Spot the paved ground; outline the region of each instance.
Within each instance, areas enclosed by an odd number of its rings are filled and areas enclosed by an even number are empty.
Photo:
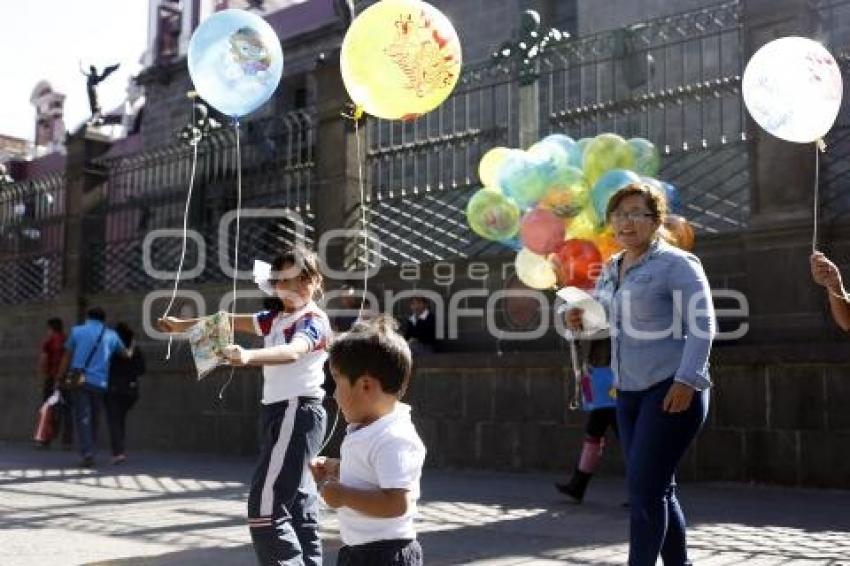
[[[79,564],[180,566],[255,565],[244,520],[245,481],[250,475],[250,460],[210,456],[140,453],[124,466],[103,466],[93,471],[73,468],[77,455],[59,451],[38,451],[26,446],[0,444],[0,565],[74,565]],[[438,471],[425,470],[420,531],[428,565],[473,564],[477,565],[622,564],[625,560],[627,521],[621,481],[612,478],[594,482],[584,505],[567,504],[551,489],[552,475]],[[850,565],[850,492],[799,490],[712,484],[684,485],[681,494],[692,524],[690,544],[697,565]],[[323,526],[328,564],[333,564],[339,543],[335,517],[328,513]]]

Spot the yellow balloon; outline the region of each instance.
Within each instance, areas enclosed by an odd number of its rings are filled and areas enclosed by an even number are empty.
[[[594,240],[594,237],[599,233],[601,228],[594,212],[592,206],[588,206],[579,214],[567,222],[567,239],[573,239]]]
[[[494,188],[498,188],[498,177],[499,169],[508,155],[510,154],[511,150],[505,147],[495,147],[484,154],[479,163],[479,177],[481,182],[484,187]]]
[[[343,41],[340,63],[344,84],[353,101],[368,113],[383,119],[413,119],[436,108],[452,93],[460,75],[462,62],[460,41],[450,21],[438,10],[422,0],[383,0],[368,8],[352,22]]]
[[[517,254],[515,261],[515,266],[516,274],[523,283],[529,287],[540,290],[553,288],[556,284],[557,278],[552,264],[547,257],[538,255],[523,247]]]

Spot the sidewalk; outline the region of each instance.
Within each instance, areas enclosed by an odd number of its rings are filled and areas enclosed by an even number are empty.
[[[27,446],[0,444],[0,565],[9,566],[98,564],[174,566],[255,565],[245,521],[246,481],[251,477],[251,460],[199,455],[136,453],[125,466],[104,465],[95,470],[75,469],[76,452],[38,451]],[[419,530],[428,566],[464,564],[486,565],[623,564],[626,558],[627,512],[620,505],[625,497],[621,480],[613,478],[593,482],[584,505],[567,504],[552,488],[552,475],[445,471],[425,470]],[[800,490],[715,484],[683,485],[680,495],[691,523],[690,546],[696,565],[850,565],[850,492]],[[334,564],[339,542],[335,517],[329,512],[323,522],[327,564]]]

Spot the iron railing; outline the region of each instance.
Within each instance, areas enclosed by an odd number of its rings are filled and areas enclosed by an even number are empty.
[[[148,262],[143,261],[145,237],[155,230],[181,231],[194,158],[192,148],[186,144],[175,144],[141,153],[104,160],[101,164],[108,170],[105,202],[87,214],[85,221],[87,234],[91,236],[88,251],[87,290],[91,292],[142,289],[163,283],[153,276],[154,271],[175,272],[179,263],[182,242],[180,235],[161,232],[162,236],[149,241]],[[282,242],[293,243],[296,233],[302,232],[309,244],[312,240],[315,201],[313,152],[315,138],[311,112],[295,112],[244,124],[240,134],[243,218],[239,237],[240,269],[249,269],[252,257],[267,258],[274,255]],[[192,200],[189,204],[188,228],[200,236],[206,260],[196,282],[224,281],[229,278],[217,259],[222,245],[225,257],[232,258],[236,223],[227,221],[237,204],[237,148],[235,130],[223,129],[212,133],[198,144]],[[185,266],[195,266],[200,252],[198,242],[189,241]],[[286,217],[252,216],[251,209],[289,209]],[[220,238],[219,228],[224,221],[226,238]]]

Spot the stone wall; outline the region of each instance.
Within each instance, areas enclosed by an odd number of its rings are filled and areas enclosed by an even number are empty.
[[[823,294],[808,281],[803,228],[785,233],[785,241],[773,233],[774,248],[783,260],[750,243],[764,240],[765,235],[703,237],[698,248],[715,289],[723,287],[742,289],[751,302],[750,331],[741,341],[716,343],[712,364],[715,383],[708,426],[682,465],[683,478],[850,488],[850,453],[843,449],[850,441],[850,355],[844,335],[829,322]],[[524,470],[566,470],[574,464],[581,446],[583,415],[567,409],[571,391],[567,354],[562,340],[553,332],[534,342],[500,341],[489,333],[481,316],[465,317],[457,340],[444,342],[446,353],[419,360],[409,396],[421,434],[429,448],[429,466]],[[124,320],[140,331],[140,346],[148,358],[149,371],[142,383],[142,398],[130,417],[129,445],[136,448],[247,454],[256,451],[261,378],[257,370],[238,370],[219,400],[219,394],[230,373],[222,368],[197,383],[186,343],[175,340],[171,361],[164,361],[166,343],[145,338],[141,331],[143,295],[114,294],[85,297],[85,304],[105,307],[110,323]],[[60,297],[49,303],[24,305],[5,311],[0,318],[0,398],[9,400],[0,414],[0,440],[26,441],[31,436],[39,400],[34,370],[38,346],[47,317],[57,315],[74,321],[77,304],[72,297]],[[442,288],[425,276],[416,286],[434,290],[445,296],[474,284],[493,292],[504,287],[499,260],[491,260],[491,277],[484,281],[470,281],[462,263],[456,265],[457,281]],[[415,286],[404,282],[396,270],[385,269],[369,283],[380,297],[386,290],[397,292]],[[618,450],[613,446],[605,459],[605,473],[623,472]],[[229,287],[197,288],[212,306]],[[846,243],[830,250],[842,261],[850,258]],[[827,236],[837,242],[850,242],[849,236],[834,229]],[[259,308],[255,301],[240,299],[240,310]],[[734,317],[720,320],[727,330],[742,322]],[[163,304],[155,302],[148,316],[155,317]],[[467,307],[484,307],[483,301],[470,301]],[[394,310],[402,315],[403,302]]]

